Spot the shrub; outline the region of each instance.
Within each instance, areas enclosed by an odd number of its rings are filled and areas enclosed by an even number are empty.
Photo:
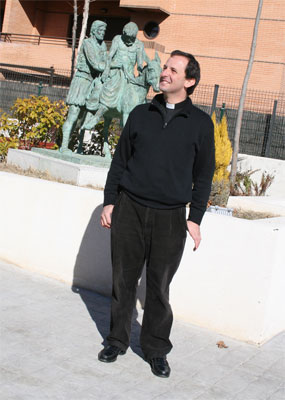
[[[252,170],[250,169],[242,172],[240,171],[237,172],[236,177],[235,184],[231,186],[230,193],[233,196],[264,196],[267,190],[272,183],[274,179],[274,175],[264,172],[262,174],[261,179],[259,184],[251,179],[251,175],[259,170]]]
[[[3,136],[4,137],[0,137],[0,162],[6,161],[4,160],[6,159],[8,152],[9,148],[17,148],[19,144],[19,141],[17,137],[8,138]]]
[[[215,169],[210,197],[209,201],[211,205],[225,206],[227,205],[230,189],[229,174],[228,167],[230,163],[232,154],[232,149],[228,134],[228,129],[226,116],[225,114],[220,122],[217,122],[215,113],[212,114],[212,119],[214,126],[215,148]]]
[[[57,101],[51,102],[47,96],[39,96],[31,95],[29,98],[17,99],[11,109],[11,116],[5,113],[0,116],[0,124],[1,130],[10,137],[16,136],[20,139],[29,140],[33,143],[36,144],[41,141],[48,142],[55,142],[60,145],[62,134],[62,126],[65,120],[67,111],[67,107],[63,101]]]

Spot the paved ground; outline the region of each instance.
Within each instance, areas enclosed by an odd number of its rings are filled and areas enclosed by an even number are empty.
[[[149,365],[142,359],[138,343],[141,315],[134,322],[131,348],[113,364],[105,364],[98,361],[97,356],[108,330],[109,299],[85,290],[73,290],[67,285],[18,268],[0,261],[1,273],[1,362],[1,400],[64,399],[145,400],[285,400],[285,333],[279,335],[260,348],[233,340],[214,333],[179,321],[175,321],[172,336],[174,347],[168,358],[172,369],[171,377],[167,379],[158,378],[151,374]],[[218,348],[216,343],[222,340],[229,348]]]

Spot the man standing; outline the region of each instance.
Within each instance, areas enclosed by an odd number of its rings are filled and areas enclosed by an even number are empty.
[[[99,95],[102,87],[101,76],[106,66],[107,56],[107,50],[105,42],[103,40],[105,35],[107,24],[101,20],[97,20],[92,23],[90,31],[90,38],[84,40],[79,52],[76,68],[76,72],[70,86],[66,102],[69,106],[67,118],[63,126],[63,138],[60,152],[67,153],[71,152],[68,147],[70,136],[75,124],[79,117],[86,109],[86,103],[89,97],[91,91],[98,93],[96,104],[94,104],[94,99],[90,99],[88,103],[92,103],[93,108],[98,108],[99,99]]]
[[[106,182],[104,204],[101,220],[102,227],[111,228],[111,241],[113,276],[113,285],[110,332],[107,338],[108,344],[98,355],[99,360],[105,362],[115,361],[118,355],[125,353],[129,345],[132,311],[135,303],[136,287],[145,262],[147,278],[146,298],[140,340],[142,350],[154,374],[160,377],[169,377],[170,368],[166,358],[172,347],[169,339],[173,318],[169,300],[169,285],[179,265],[183,253],[187,229],[194,242],[194,251],[198,248],[201,239],[200,224],[207,205],[215,165],[214,150],[214,131],[211,119],[208,115],[193,105],[188,95],[192,94],[200,79],[200,67],[195,58],[190,54],[175,50],[165,64],[160,77],[160,89],[163,93],[156,96],[150,104],[139,105],[131,112],[118,144]],[[191,202],[189,215],[187,221],[185,215],[185,204]]]

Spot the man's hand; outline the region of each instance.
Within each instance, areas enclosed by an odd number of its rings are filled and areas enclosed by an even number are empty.
[[[115,205],[108,205],[104,207],[101,216],[101,223],[102,227],[109,228],[111,227],[111,222],[112,214],[114,206]]]
[[[143,70],[143,66],[142,65],[138,65],[137,68],[139,75],[141,75]]]
[[[201,240],[200,226],[197,224],[191,221],[187,221],[187,225],[188,231],[194,242],[195,246],[193,250],[193,251],[197,250],[200,244]]]

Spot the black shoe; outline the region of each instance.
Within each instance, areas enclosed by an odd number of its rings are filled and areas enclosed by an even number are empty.
[[[98,358],[100,361],[108,363],[116,361],[118,355],[122,355],[126,353],[126,351],[122,350],[116,346],[112,345],[109,345],[103,349],[98,355]]]
[[[170,376],[170,372],[171,370],[168,363],[166,359],[166,357],[156,357],[158,358],[153,358],[148,360],[149,363],[151,367],[151,369],[154,375],[159,376],[157,377],[167,378]]]

